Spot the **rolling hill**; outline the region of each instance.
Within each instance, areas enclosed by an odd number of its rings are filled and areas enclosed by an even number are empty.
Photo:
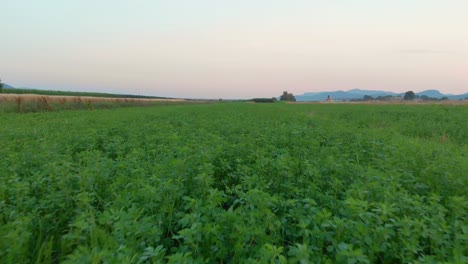
[[[302,95],[297,95],[296,98],[297,101],[324,101],[330,96],[334,100],[344,100],[361,99],[365,95],[369,95],[374,97],[381,96],[388,96],[386,95],[398,96],[399,94],[391,92],[382,91],[366,90],[357,89],[353,89],[348,91],[335,91],[325,92],[309,93],[305,93]]]
[[[369,90],[354,89],[347,91],[342,91],[314,92],[310,92],[295,96],[297,101],[326,101],[329,95],[333,100],[341,101],[358,99],[362,99],[366,95],[374,97],[385,96],[399,96],[403,97],[405,93],[397,93],[385,91],[375,90]],[[440,99],[446,97],[452,100],[457,100],[461,99],[468,98],[468,93],[458,95],[448,94],[444,94],[437,90],[426,90],[421,92],[416,93],[417,96],[422,96],[424,95],[433,98]]]

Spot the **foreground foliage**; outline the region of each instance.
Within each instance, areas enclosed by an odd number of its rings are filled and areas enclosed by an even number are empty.
[[[464,106],[354,105],[225,104],[167,106],[105,110],[0,115],[0,263],[239,263],[431,263],[435,262],[464,263],[468,262],[467,187],[468,108]]]

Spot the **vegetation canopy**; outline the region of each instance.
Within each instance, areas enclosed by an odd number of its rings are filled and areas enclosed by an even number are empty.
[[[404,96],[404,100],[414,100],[416,98],[416,94],[412,91],[407,91],[409,92],[406,92]]]
[[[282,95],[280,97],[280,101],[288,101],[295,102],[296,100],[296,99],[292,93],[288,93],[287,91],[284,91]]]
[[[309,104],[218,103],[214,104],[156,106],[150,107],[32,113],[0,113],[0,263],[468,263],[468,202],[467,195],[468,148],[467,106],[442,105]]]

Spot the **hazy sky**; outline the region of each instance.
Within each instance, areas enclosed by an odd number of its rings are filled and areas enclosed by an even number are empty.
[[[242,98],[279,96],[284,90],[297,94],[316,91],[347,90],[355,88],[384,90],[399,92],[433,89],[456,94],[468,92],[468,0],[458,0],[221,0],[0,0],[0,79],[14,86],[46,89],[92,91],[198,98]]]

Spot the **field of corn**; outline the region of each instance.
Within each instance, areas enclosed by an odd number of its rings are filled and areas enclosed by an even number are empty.
[[[162,105],[189,103],[189,102],[183,99],[148,98],[127,98],[105,97],[81,96],[74,96],[72,92],[63,92],[63,94],[72,94],[70,95],[49,95],[27,94],[0,94],[0,114],[5,113],[15,113],[46,112],[68,110],[90,110],[106,108],[106,109],[122,107],[137,106],[149,106],[158,104]]]
[[[0,113],[0,263],[468,263],[468,106],[430,105],[289,104],[219,103],[215,104],[156,106],[150,107],[32,113]]]

